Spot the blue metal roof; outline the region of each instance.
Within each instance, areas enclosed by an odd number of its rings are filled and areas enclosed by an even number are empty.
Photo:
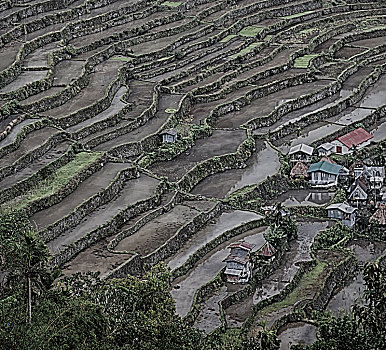
[[[342,167],[341,165],[333,164],[326,161],[322,161],[320,162],[311,164],[311,165],[308,170],[308,174],[309,173],[317,171],[320,171],[331,174],[337,175],[341,169]]]

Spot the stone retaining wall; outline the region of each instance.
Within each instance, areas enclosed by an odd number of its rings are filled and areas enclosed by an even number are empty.
[[[28,203],[28,204],[24,209],[27,215],[31,216],[35,213],[50,207],[62,201],[66,197],[70,194],[85,180],[93,174],[101,169],[106,162],[107,154],[101,154],[100,156],[85,168],[78,173],[73,176],[70,181],[60,188],[54,193],[48,196],[42,197]]]
[[[0,169],[0,180],[15,173],[20,170],[23,169],[29,165],[35,160],[43,155],[55,146],[67,138],[67,134],[64,132],[60,132],[53,135],[45,142],[38,147],[34,149],[30,152],[17,159],[15,162],[8,166],[4,167]]]
[[[165,183],[161,182],[156,189],[153,196],[147,199],[139,201],[134,204],[129,206],[115,215],[112,219],[90,232],[89,232],[62,250],[51,259],[50,266],[61,266],[72,259],[75,255],[94,244],[100,240],[113,234],[129,220],[134,217],[153,208],[159,204],[160,198],[166,187]]]
[[[183,245],[186,241],[205,226],[209,220],[213,219],[222,209],[222,203],[217,203],[214,207],[207,211],[199,214],[183,226],[166,242],[154,251],[143,258],[143,262],[146,264],[152,265],[156,264],[161,261],[162,261],[176,253]]]
[[[76,151],[76,145],[71,145],[66,152],[58,158],[32,174],[32,175],[18,182],[12,186],[8,188],[4,189],[0,192],[0,204],[26,193],[32,188],[37,186],[41,181],[50,175],[56,170],[69,162],[74,158]]]
[[[54,239],[66,230],[75,227],[86,216],[94,211],[99,207],[107,203],[119,194],[125,184],[125,182],[138,177],[139,175],[137,168],[131,166],[130,168],[122,170],[118,173],[107,187],[88,199],[79,205],[69,214],[60,219],[39,232],[39,236],[46,242]]]

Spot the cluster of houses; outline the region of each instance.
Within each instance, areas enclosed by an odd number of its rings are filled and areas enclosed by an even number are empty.
[[[356,162],[348,169],[327,157],[332,154],[346,154],[351,152],[355,149],[359,149],[367,145],[373,136],[362,128],[358,128],[338,138],[330,143],[325,143],[314,149],[314,148],[304,144],[293,146],[289,151],[288,155],[293,166],[290,175],[293,178],[308,178],[311,186],[317,188],[328,188],[343,183],[350,184],[347,186],[347,198],[349,203],[339,203],[331,205],[327,208],[329,217],[341,220],[346,226],[353,226],[355,222],[356,210],[362,208],[371,203],[379,207],[379,204],[386,203],[385,170],[384,166],[368,166],[361,162]],[[312,163],[314,155],[322,158],[317,162]]]
[[[251,252],[254,247],[255,246],[244,241],[239,241],[227,247],[230,249],[230,253],[224,261],[226,264],[226,268],[224,273],[226,278],[227,282],[232,283],[244,283],[248,282],[252,274],[253,265],[251,259]],[[257,250],[256,254],[264,261],[268,263],[272,262],[276,256],[276,249],[267,241],[262,247]]]

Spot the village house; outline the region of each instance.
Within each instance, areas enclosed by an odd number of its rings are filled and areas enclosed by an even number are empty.
[[[271,262],[275,259],[276,255],[276,249],[268,242],[267,242],[257,251],[257,255],[266,261]]]
[[[319,156],[327,156],[333,153],[335,153],[335,145],[329,142],[325,143],[323,143],[323,144],[317,147],[317,151]]]
[[[300,144],[295,146],[291,147],[288,153],[291,162],[296,162],[300,161],[306,163],[311,163],[312,159],[312,155],[314,150],[314,148],[304,144]]]
[[[291,178],[305,178],[308,176],[307,169],[308,171],[308,167],[303,163],[299,161],[298,161],[291,170],[290,174]]]
[[[360,149],[366,146],[370,143],[370,139],[374,137],[362,128],[358,128],[344,135],[337,138],[336,140],[332,141],[332,144],[335,145],[335,153],[340,154],[344,154],[351,153],[355,148]]]
[[[231,249],[228,257],[223,261],[227,263],[226,264],[225,274],[227,282],[236,283],[246,283],[250,278],[252,274],[252,264],[250,260],[250,253],[254,246],[246,242],[237,242],[227,247]]]
[[[161,133],[163,143],[173,143],[177,141],[177,131],[173,129],[167,129],[169,130],[165,130],[162,132]]]
[[[326,208],[328,213],[328,217],[334,219],[340,220],[345,226],[351,227],[355,224],[355,220],[356,212],[357,208],[355,208],[346,203],[338,203],[330,205]]]
[[[368,201],[369,197],[368,193],[370,189],[369,188],[368,181],[363,176],[359,176],[350,187],[348,191],[349,192],[349,196],[348,198],[351,204],[357,207],[362,207],[366,205]]]
[[[368,166],[364,165],[362,166],[354,167],[354,178],[358,178],[362,176],[366,178],[369,182],[370,186],[371,189],[376,190],[380,190],[382,187],[384,182],[385,176],[385,168],[382,166]]]
[[[378,225],[385,226],[386,224],[386,204],[382,203],[380,204],[379,204],[378,208],[374,214],[370,217],[369,221]]]
[[[310,184],[315,187],[330,187],[338,184],[339,177],[344,177],[348,175],[348,171],[345,167],[325,161],[319,161],[321,162],[311,164],[308,170],[308,174],[309,174],[311,178],[309,181]]]

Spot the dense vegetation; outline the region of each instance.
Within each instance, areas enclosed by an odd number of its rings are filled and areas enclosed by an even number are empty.
[[[96,273],[78,274],[58,279],[60,271],[52,271],[47,268],[49,257],[48,249],[31,228],[25,215],[19,212],[15,212],[10,215],[1,215],[1,239],[0,252],[3,277],[0,299],[0,349],[169,349],[278,349],[279,343],[275,332],[264,327],[257,338],[249,338],[241,332],[214,333],[207,337],[199,331],[185,324],[175,313],[175,306],[170,291],[170,273],[164,264],[157,265],[144,275],[141,279],[131,276],[122,279],[100,280]],[[386,329],[386,287],[384,264],[378,262],[366,266],[364,275],[368,289],[365,295],[367,304],[354,306],[352,315],[345,314],[337,318],[325,313],[317,315],[319,326],[318,340],[308,350],[337,349],[352,349],[354,343],[358,349],[382,349],[385,343]]]

